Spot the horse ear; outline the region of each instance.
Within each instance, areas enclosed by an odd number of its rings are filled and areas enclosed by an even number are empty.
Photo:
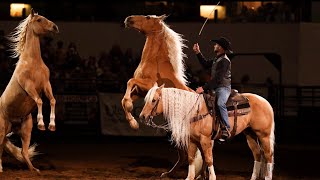
[[[35,13],[33,7],[31,10],[31,17],[33,17]]]
[[[160,91],[163,87],[164,89],[165,84],[163,84],[159,87]]]
[[[164,14],[160,16],[160,18],[163,22],[169,15],[168,15]]]
[[[156,87],[158,87],[158,83],[156,81],[153,86]]]

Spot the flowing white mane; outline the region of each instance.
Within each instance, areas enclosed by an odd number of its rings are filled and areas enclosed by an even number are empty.
[[[151,102],[158,87],[156,86],[154,86],[150,89],[149,90],[146,95],[144,100],[146,101],[144,102]]]
[[[188,57],[184,54],[183,49],[187,47],[184,43],[186,40],[182,38],[182,35],[177,33],[171,29],[163,22],[162,22],[164,26],[164,33],[163,31],[166,41],[166,43],[168,48],[169,58],[174,70],[174,71],[181,82],[182,82],[186,85],[188,81],[187,81],[185,73],[185,63],[184,58]]]
[[[162,88],[163,117],[168,121],[168,128],[172,133],[171,140],[174,141],[179,148],[187,149],[189,141],[190,135],[190,129],[191,119],[197,115],[197,110],[201,109],[201,105],[203,100],[203,96],[199,94],[175,88]],[[149,90],[145,98],[146,103],[152,101],[155,92],[158,87],[155,86]]]
[[[31,13],[28,17],[21,21],[17,27],[15,28],[13,32],[9,34],[8,39],[8,40],[12,41],[9,44],[9,45],[11,49],[12,53],[11,57],[14,58],[19,57],[19,56],[24,49],[24,47],[26,39],[26,33],[28,25],[31,19]]]

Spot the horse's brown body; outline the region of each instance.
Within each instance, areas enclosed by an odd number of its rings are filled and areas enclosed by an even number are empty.
[[[255,160],[251,180],[255,180],[260,176],[267,180],[272,180],[274,148],[274,116],[272,107],[265,99],[257,95],[249,93],[242,94],[248,98],[251,109],[251,111],[246,115],[239,116],[237,122],[236,135],[242,132],[246,135],[248,145],[252,152]],[[213,127],[215,123],[215,116],[206,115],[203,119],[190,123],[190,135],[188,151],[189,170],[187,180],[193,180],[195,177],[195,163],[194,158],[198,147],[200,149],[206,163],[209,168],[209,180],[215,180],[216,176],[214,172],[213,165],[212,146],[213,148],[212,137]],[[163,113],[163,98],[160,99],[163,87],[157,88],[153,97],[146,101],[146,103],[140,115],[140,118],[149,121],[151,116],[155,116],[159,114]],[[209,113],[204,100],[202,98],[201,108],[197,110],[198,114],[190,114],[190,118]],[[234,125],[234,118],[230,116],[229,120],[232,129]],[[262,164],[264,159],[266,164]],[[155,102],[159,100],[159,103]],[[189,119],[187,118],[183,120]],[[265,165],[267,166],[260,166]]]
[[[11,38],[14,44],[13,45],[14,56],[19,57],[16,67],[10,80],[0,99],[0,158],[1,158],[4,146],[5,148],[9,142],[5,135],[12,131],[19,134],[21,136],[22,144],[22,150],[18,149],[15,151],[8,150],[15,156],[19,156],[19,152],[22,156],[22,159],[18,159],[27,163],[30,170],[40,171],[33,166],[30,160],[31,157],[35,155],[34,148],[28,151],[30,143],[33,124],[33,122],[31,114],[34,109],[38,107],[38,113],[37,117],[38,123],[38,128],[41,130],[45,130],[42,112],[42,103],[41,94],[44,93],[49,98],[51,107],[49,129],[54,132],[55,128],[55,112],[54,110],[56,101],[54,99],[49,78],[49,69],[44,63],[41,57],[40,46],[40,36],[51,32],[58,33],[58,28],[55,24],[44,17],[37,14],[33,12],[16,28],[18,33],[14,33]],[[0,170],[2,173],[2,168],[1,159],[0,160]]]
[[[137,30],[145,35],[146,39],[142,54],[141,61],[136,69],[133,77],[127,83],[127,88],[124,96],[121,102],[127,119],[133,129],[138,129],[139,125],[131,113],[133,106],[135,100],[144,96],[150,88],[152,88],[155,82],[161,85],[163,84],[167,87],[172,87],[192,91],[186,84],[184,81],[184,72],[179,74],[179,67],[173,65],[171,61],[182,61],[182,59],[170,57],[169,49],[177,48],[178,50],[175,54],[183,54],[181,51],[184,45],[182,42],[176,46],[175,42],[169,43],[172,47],[168,47],[167,41],[170,41],[170,36],[168,37],[165,23],[163,21],[167,16],[144,16],[139,15],[135,16],[128,16],[125,21],[125,26]],[[163,176],[173,174],[176,169],[182,164],[185,158],[185,154],[182,150],[178,150],[178,160],[174,167],[167,173],[164,173]],[[183,67],[183,62],[180,62]]]

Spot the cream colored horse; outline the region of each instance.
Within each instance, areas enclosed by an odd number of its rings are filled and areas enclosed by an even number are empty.
[[[195,179],[195,163],[194,159],[197,148],[199,148],[208,167],[209,173],[209,180],[215,180],[216,177],[213,165],[212,133],[216,119],[215,116],[208,115],[208,110],[202,95],[196,93],[173,88],[166,88],[155,86],[151,88],[145,98],[145,104],[139,117],[149,124],[153,117],[162,114],[167,119],[168,123],[164,128],[172,131],[172,139],[179,148],[187,149],[188,153],[189,168],[187,180],[191,180]],[[251,180],[254,180],[261,176],[266,180],[272,180],[274,149],[274,116],[272,107],[265,99],[257,95],[249,93],[242,94],[248,98],[251,110],[247,115],[239,116],[235,135],[244,132],[246,136],[248,144],[254,156],[254,166]],[[234,123],[233,117],[229,117],[232,130]],[[198,119],[195,122],[194,118]],[[203,118],[197,118],[203,116]]]
[[[139,125],[131,113],[134,101],[140,97],[144,97],[148,90],[153,87],[154,83],[156,82],[161,85],[164,84],[168,87],[173,87],[185,90],[193,91],[186,85],[187,81],[185,75],[185,70],[184,59],[186,55],[182,51],[186,46],[182,37],[182,35],[177,33],[168,27],[164,20],[167,16],[164,15],[160,16],[150,15],[146,16],[140,15],[135,15],[133,16],[128,16],[124,22],[126,27],[137,30],[145,35],[146,39],[142,54],[141,60],[134,74],[133,78],[129,79],[127,83],[127,88],[124,96],[121,102],[125,113],[126,118],[129,122],[131,127],[134,129],[138,129]],[[162,174],[162,177],[168,175],[174,174],[176,169],[181,166],[185,158],[186,153],[178,149],[178,161],[170,171]],[[199,170],[201,169],[202,163],[201,154],[198,159],[199,161]]]
[[[22,142],[22,150],[18,149],[13,153],[17,156],[17,154],[22,154],[22,158],[19,159],[26,162],[30,170],[40,171],[33,166],[30,159],[34,154],[34,150],[28,150],[30,143],[33,123],[31,114],[36,107],[38,107],[38,113],[37,117],[38,123],[38,128],[41,130],[45,130],[42,112],[42,103],[41,95],[42,91],[49,98],[51,107],[49,129],[54,132],[55,128],[55,107],[56,101],[52,93],[51,85],[49,81],[49,70],[42,60],[40,50],[40,36],[49,33],[49,32],[58,33],[58,27],[51,21],[44,17],[39,15],[32,10],[31,14],[19,24],[9,38],[12,42],[11,46],[13,53],[13,57],[19,57],[16,67],[10,80],[0,99],[0,159],[1,158],[4,146],[11,144],[5,135],[11,131],[20,134]],[[2,171],[2,164],[0,160],[0,170]]]

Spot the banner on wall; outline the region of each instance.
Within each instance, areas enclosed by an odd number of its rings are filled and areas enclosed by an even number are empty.
[[[56,100],[56,120],[61,121],[65,124],[85,125],[89,124],[93,124],[97,119],[98,110],[99,106],[98,101],[98,96],[96,95],[57,95],[55,96]],[[51,107],[49,107],[45,109],[49,109]]]
[[[144,103],[143,98],[141,98],[134,102],[134,108],[132,114],[136,119],[139,124],[139,130],[133,130],[130,126],[128,121],[126,120],[124,111],[121,104],[121,101],[123,97],[123,94],[117,93],[99,93],[100,109],[100,114],[101,128],[102,134],[107,135],[135,136],[165,136],[167,133],[163,129],[155,128],[147,126],[140,122],[139,115],[143,107]],[[160,117],[155,117],[154,121],[158,124],[163,124],[164,122],[162,116],[158,116]]]

